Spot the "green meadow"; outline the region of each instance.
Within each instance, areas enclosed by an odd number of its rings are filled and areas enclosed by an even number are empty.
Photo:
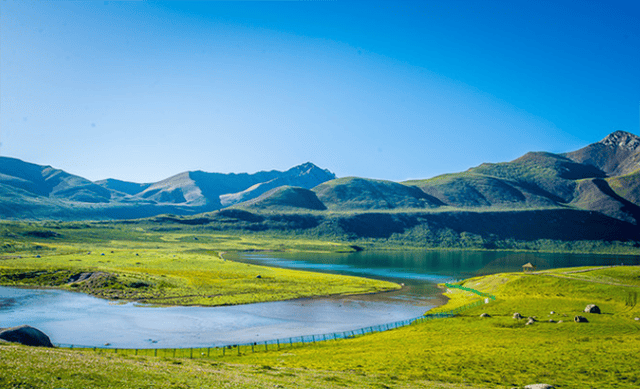
[[[226,359],[237,363],[260,364],[281,367],[336,371],[353,371],[364,376],[383,375],[405,383],[427,379],[444,382],[477,385],[481,387],[521,387],[528,384],[545,382],[563,388],[630,388],[640,386],[640,356],[637,351],[640,338],[640,321],[633,320],[640,315],[640,308],[636,303],[640,277],[640,267],[619,267],[576,273],[567,269],[529,275],[521,274],[499,274],[466,280],[461,285],[495,295],[498,300],[466,311],[454,318],[430,321],[426,323],[338,342],[332,342],[281,352],[265,352]],[[446,294],[451,298],[449,306],[443,306],[442,310],[480,299],[477,295],[456,289],[449,289]],[[581,313],[586,305],[594,303],[601,307],[602,314]],[[576,323],[572,320],[577,314],[588,318],[589,323]],[[533,317],[538,321],[527,326],[527,317]],[[512,317],[518,311],[525,319],[517,320]],[[480,318],[481,313],[490,314],[490,318]]]
[[[65,224],[58,228],[40,224],[12,224],[4,223],[5,247],[0,264],[0,284],[16,286],[51,287],[82,292],[105,298],[121,300],[133,300],[156,305],[201,305],[212,306],[283,300],[314,296],[369,293],[400,288],[397,284],[362,278],[271,268],[229,261],[224,258],[224,252],[261,249],[265,250],[348,251],[353,249],[348,246],[325,242],[256,237],[233,235],[155,231],[137,226],[75,228],[75,224]]]
[[[60,349],[52,350],[4,345],[0,348],[0,382],[4,387],[29,388],[57,386],[68,388],[102,387],[125,388],[134,387],[157,388],[269,387],[440,388],[520,388],[527,384],[545,382],[560,388],[633,388],[640,383],[638,344],[640,340],[640,309],[633,297],[639,291],[640,267],[627,266],[583,271],[576,274],[575,269],[560,269],[532,274],[499,274],[466,280],[460,285],[495,295],[498,300],[466,311],[453,318],[434,320],[400,329],[342,340],[260,351],[210,356],[199,355],[194,360],[184,353],[175,358],[162,352],[156,357],[139,355],[133,350],[122,350],[118,353]],[[475,294],[452,288],[445,291],[452,304],[476,301],[479,297]],[[584,306],[596,303],[602,310],[601,314],[582,313]],[[572,318],[577,315],[585,316],[589,323],[575,323]],[[526,324],[528,316],[538,320],[530,326]],[[520,313],[525,319],[512,319],[514,312]],[[481,318],[480,313],[488,313],[491,317]]]

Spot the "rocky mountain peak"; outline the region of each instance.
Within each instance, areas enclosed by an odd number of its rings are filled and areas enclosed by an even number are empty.
[[[610,147],[617,147],[633,151],[640,148],[640,137],[630,133],[623,131],[617,131],[612,133],[599,142],[604,145]]]

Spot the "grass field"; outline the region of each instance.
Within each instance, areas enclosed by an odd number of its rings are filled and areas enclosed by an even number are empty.
[[[578,274],[580,278],[570,279],[547,275],[500,274],[464,281],[465,286],[497,295],[497,301],[465,312],[456,318],[430,321],[424,324],[338,342],[333,342],[281,352],[267,352],[225,358],[231,362],[326,371],[351,371],[363,375],[385,375],[403,382],[425,379],[491,387],[521,387],[527,384],[545,382],[561,388],[630,388],[640,386],[640,357],[637,346],[640,340],[640,322],[633,319],[640,316],[640,309],[628,298],[638,291],[637,286],[624,287],[596,282],[606,275],[608,282],[637,284],[640,267],[619,267]],[[453,289],[448,292],[454,304],[479,298],[465,292]],[[599,305],[603,314],[580,313],[590,302]],[[524,317],[536,317],[538,321],[532,325],[526,325],[526,320],[513,320],[512,314],[519,311]],[[590,323],[573,323],[574,315],[584,315]],[[490,314],[491,318],[479,318],[482,312]]]
[[[640,383],[638,346],[640,339],[639,307],[628,297],[638,291],[639,267],[616,267],[575,273],[576,269],[562,269],[531,275],[509,273],[475,278],[461,282],[465,286],[496,295],[497,301],[467,311],[455,318],[436,320],[400,329],[339,341],[328,341],[296,348],[198,359],[128,355],[70,350],[50,350],[6,345],[0,346],[0,386],[14,388],[64,387],[69,388],[211,388],[216,387],[403,388],[509,388],[544,382],[560,388],[634,388]],[[479,297],[457,289],[450,289],[451,302],[473,301]],[[538,318],[532,326],[511,317],[514,312]],[[603,314],[581,313],[589,303],[599,304]],[[572,319],[577,314],[588,317],[589,323],[574,323]],[[489,313],[491,318],[479,318],[481,312]]]
[[[0,284],[6,285],[52,287],[80,291],[108,299],[134,300],[157,305],[225,305],[282,300],[313,296],[368,293],[399,288],[397,284],[369,279],[264,267],[225,260],[221,252],[233,250],[250,250],[258,248],[271,250],[342,251],[353,250],[347,246],[326,242],[260,238],[223,234],[205,234],[146,230],[140,227],[120,226],[108,228],[69,228],[72,224],[56,229],[12,224],[9,234],[0,264]]]

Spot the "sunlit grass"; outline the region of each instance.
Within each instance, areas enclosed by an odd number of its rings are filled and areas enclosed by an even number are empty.
[[[5,285],[51,286],[63,289],[80,291],[111,299],[134,300],[157,305],[227,305],[282,300],[315,296],[368,293],[399,288],[396,284],[362,278],[265,267],[234,262],[224,259],[223,252],[255,249],[324,252],[353,250],[347,246],[321,241],[294,240],[213,233],[196,233],[153,231],[148,228],[120,226],[109,228],[92,227],[74,228],[60,228],[51,230],[24,225],[5,224],[3,228],[12,230],[4,235],[12,237],[14,243],[5,244],[4,258],[0,265],[0,282]],[[104,277],[97,281],[72,283],[68,281],[74,274],[103,271]],[[33,235],[33,230],[40,234],[44,231],[51,236],[42,237]],[[47,272],[36,276],[24,276],[30,272]]]
[[[501,274],[467,280],[464,286],[495,294],[499,300],[467,311],[455,318],[436,320],[413,326],[338,342],[329,342],[283,352],[271,351],[242,356],[227,356],[225,360],[244,363],[260,363],[283,367],[305,367],[309,369],[339,371],[354,371],[363,374],[386,374],[405,380],[424,379],[510,388],[538,382],[544,382],[567,388],[595,387],[600,388],[630,388],[640,384],[640,372],[636,369],[640,361],[636,346],[640,340],[640,322],[634,320],[640,313],[639,306],[627,306],[627,295],[637,289],[541,275]],[[458,305],[476,299],[473,294],[451,288],[448,294],[453,304]],[[613,268],[609,275],[620,281],[637,274],[639,267]],[[603,313],[599,315],[582,312],[585,306],[592,303],[599,305]],[[575,315],[587,316],[589,323],[580,324],[572,322]],[[516,321],[511,316],[518,311],[525,319]],[[533,325],[525,325],[529,316],[538,319]],[[484,311],[491,318],[479,318]]]

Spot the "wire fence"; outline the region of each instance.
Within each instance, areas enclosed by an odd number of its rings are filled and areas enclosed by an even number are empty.
[[[347,339],[351,339],[369,334],[386,331],[426,322],[431,320],[452,317],[464,311],[484,304],[485,301],[480,300],[443,312],[422,315],[418,317],[390,323],[365,327],[353,330],[321,334],[308,335],[255,342],[233,344],[204,347],[178,348],[118,348],[107,346],[85,346],[69,344],[54,344],[58,347],[83,350],[91,350],[95,352],[147,356],[179,358],[203,358],[220,357],[236,355],[240,356],[249,353],[272,351],[300,347],[306,344],[335,341]],[[480,296],[495,300],[495,296],[490,295],[470,288],[466,288],[458,285],[445,283],[447,287],[460,289],[474,293]]]

